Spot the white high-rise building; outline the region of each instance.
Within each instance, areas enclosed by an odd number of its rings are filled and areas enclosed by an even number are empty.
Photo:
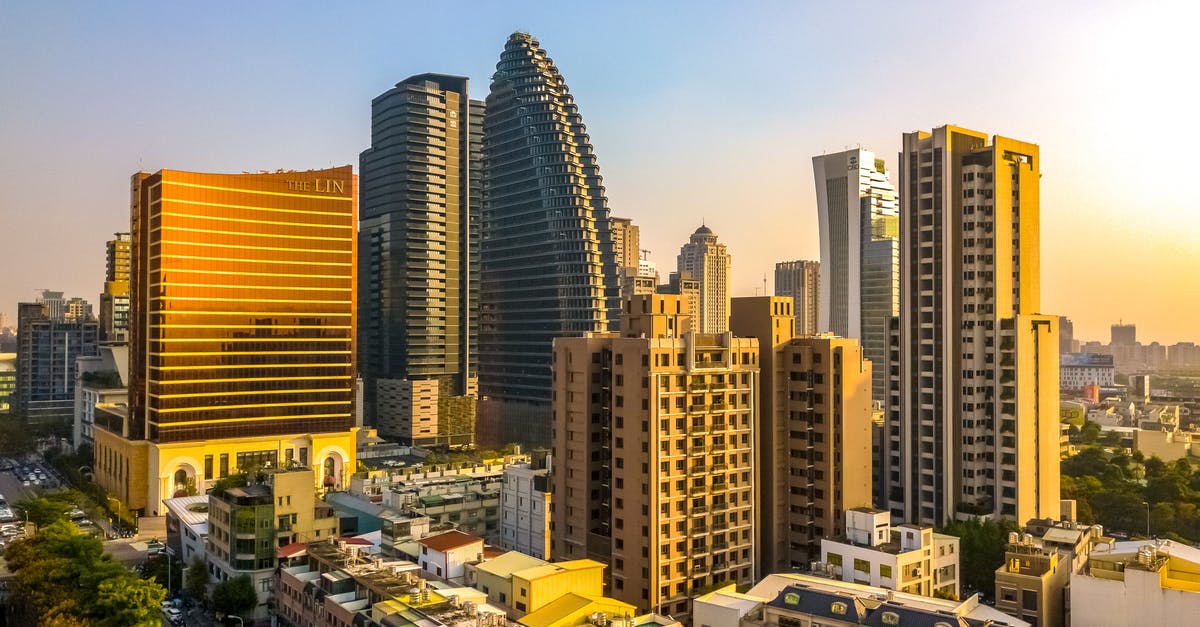
[[[859,339],[866,357],[879,366],[874,370],[873,399],[882,402],[886,396],[886,369],[881,366],[887,361],[888,321],[899,313],[899,254],[897,197],[883,162],[868,150],[854,149],[838,153],[813,157],[814,174],[819,220],[821,256],[818,304],[818,327],[820,331]]]
[[[900,166],[901,312],[891,325],[893,348],[889,354],[889,394],[885,428],[886,496],[893,518],[937,526],[955,518],[992,515],[1022,522],[1035,518],[1059,518],[1059,399],[1058,316],[1040,315],[1039,152],[1038,145],[945,125],[931,131],[904,134]]]
[[[731,258],[725,245],[718,242],[715,233],[704,224],[691,235],[689,242],[682,247],[677,259],[678,274],[682,277],[688,274],[699,282],[699,288],[698,327],[692,330],[701,333],[723,333],[727,331],[730,308],[730,298]]]

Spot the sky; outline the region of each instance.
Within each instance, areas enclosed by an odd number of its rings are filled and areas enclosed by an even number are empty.
[[[733,254],[733,293],[746,296],[770,289],[775,261],[820,258],[811,156],[862,145],[894,167],[903,133],[950,123],[1040,144],[1042,313],[1070,316],[1077,338],[1107,340],[1110,323],[1136,322],[1141,342],[1200,341],[1200,193],[1193,149],[1200,144],[1196,22],[1200,9],[1187,3],[1041,2],[688,2],[520,3],[284,2],[126,3],[0,2],[0,311],[14,319],[17,305],[47,287],[98,302],[104,276],[104,241],[129,228],[129,176],[140,168],[230,172],[354,165],[370,141],[370,100],[410,74],[437,72],[470,76],[472,96],[483,99],[508,33],[521,29],[537,37],[565,76],[593,140],[613,215],[633,218],[662,274],[673,269],[679,248],[703,219]]]

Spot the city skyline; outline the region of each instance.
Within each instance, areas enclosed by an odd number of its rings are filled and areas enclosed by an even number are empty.
[[[512,30],[529,30],[551,50],[584,108],[614,214],[633,218],[654,261],[667,266],[678,242],[703,221],[720,234],[736,258],[732,296],[754,295],[777,260],[818,257],[815,196],[807,166],[810,157],[861,144],[891,163],[899,152],[901,133],[949,122],[1033,138],[1043,153],[1043,309],[1072,318],[1079,339],[1105,339],[1113,321],[1136,322],[1142,342],[1200,341],[1181,312],[1200,306],[1200,274],[1172,271],[1200,264],[1200,229],[1188,228],[1188,200],[1157,181],[1153,159],[1112,159],[1114,154],[1147,153],[1200,138],[1200,126],[1186,117],[1186,86],[1167,78],[1186,69],[1185,6],[1126,9],[1117,5],[1020,11],[930,4],[913,7],[876,6],[868,19],[852,9],[768,5],[755,17],[724,6],[679,16],[681,5],[623,5],[561,17],[522,15],[480,4],[477,18],[461,22],[461,45],[447,45],[437,34],[408,30],[405,41],[392,36],[405,23],[439,18],[437,10],[369,5],[347,9],[333,23],[339,36],[311,37],[331,23],[324,12],[255,5],[234,25],[220,15],[183,8],[81,7],[74,11],[11,5],[0,10],[0,69],[8,87],[1,92],[0,169],[19,182],[0,191],[0,216],[11,233],[0,262],[11,268],[55,245],[58,261],[38,273],[6,273],[0,280],[0,311],[15,319],[16,305],[47,285],[97,302],[103,283],[103,260],[92,252],[125,227],[125,178],[130,170],[166,167],[234,173],[269,163],[299,169],[352,162],[370,144],[369,99],[410,74],[432,71],[466,75],[482,88],[491,77],[496,47]],[[749,113],[732,99],[701,97],[712,77],[736,71],[739,81],[759,83],[763,102]],[[991,24],[987,30],[918,39],[893,26],[901,16],[922,24],[940,16]],[[904,80],[923,58],[931,74],[977,73],[970,90],[938,87],[914,96]],[[159,90],[131,95],[117,79],[132,71],[164,74]],[[970,53],[1003,44],[1011,34],[1021,34],[1022,45],[983,61]],[[868,85],[838,78],[867,60],[877,62]],[[831,54],[839,26],[853,24],[860,39]],[[76,173],[72,186],[52,182],[59,169]],[[1028,104],[996,97],[1000,92],[1029,94]],[[675,19],[675,34],[661,34],[653,24]],[[1136,115],[1150,101],[1158,108],[1154,117]],[[783,225],[765,238],[757,224]]]

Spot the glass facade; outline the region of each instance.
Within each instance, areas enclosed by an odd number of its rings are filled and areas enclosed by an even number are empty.
[[[164,170],[152,175],[136,174],[133,181],[132,304],[130,399],[130,437],[166,442],[350,430],[353,424],[356,180],[349,165],[328,170],[234,175],[194,173]]]
[[[467,78],[426,73],[408,78],[372,101],[372,146],[361,154],[360,292],[371,296],[360,304],[360,369],[363,376],[367,421],[378,426],[375,379],[416,379],[437,378],[452,384],[451,394],[467,394],[469,377],[474,375],[478,313],[478,243],[481,197],[480,173],[483,102],[469,100]]]
[[[518,437],[548,441],[551,385],[551,347],[553,338],[612,330],[619,319],[619,285],[607,203],[597,161],[580,114],[557,67],[531,35],[515,32],[508,40],[496,68],[486,106],[483,140],[484,184],[480,334],[480,394],[494,400],[545,407],[545,413],[528,412]]]

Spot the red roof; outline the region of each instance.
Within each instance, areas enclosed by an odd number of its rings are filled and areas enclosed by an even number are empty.
[[[457,530],[453,530],[438,535],[432,536],[419,540],[419,543],[431,550],[444,553],[454,549],[478,543],[482,551],[483,539]]]
[[[346,544],[369,546],[374,545],[371,541],[364,538],[354,537],[345,537],[339,539]]]
[[[292,543],[278,548],[277,555],[279,558],[286,559],[306,554],[307,544],[305,543]]]

